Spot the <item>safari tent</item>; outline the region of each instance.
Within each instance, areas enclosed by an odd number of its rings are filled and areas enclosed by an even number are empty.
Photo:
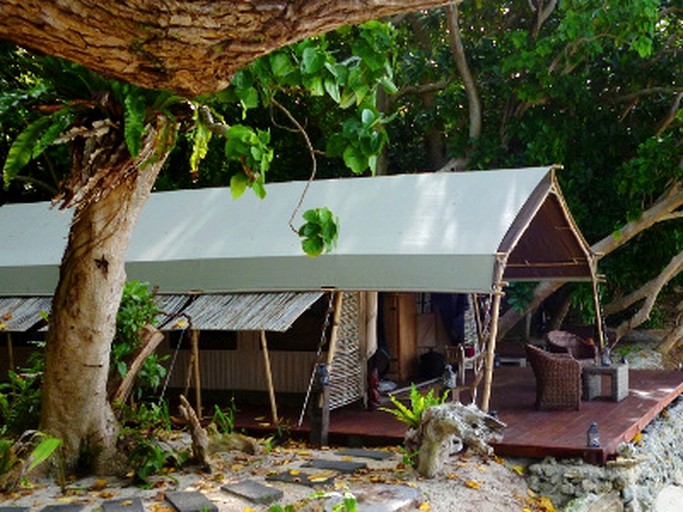
[[[352,379],[360,395],[365,388],[365,361],[375,346],[376,303],[371,292],[412,293],[428,292],[485,294],[492,298],[483,407],[488,407],[500,298],[508,281],[556,279],[594,281],[596,277],[595,259],[569,213],[556,179],[557,166],[451,173],[430,173],[314,181],[305,194],[301,207],[297,209],[306,185],[303,181],[268,185],[268,197],[262,201],[250,193],[235,201],[226,187],[153,193],[136,228],[126,261],[128,278],[149,282],[173,304],[205,304],[198,311],[211,311],[214,323],[237,311],[232,317],[242,321],[246,310],[231,299],[246,293],[262,300],[248,311],[254,321],[246,326],[224,321],[218,329],[249,332],[249,343],[239,336],[231,373],[236,379],[245,367],[245,350],[258,356],[256,332],[288,327],[325,292],[342,292],[355,303],[342,322],[347,347],[335,355],[330,375],[342,368],[355,372]],[[0,208],[0,236],[4,242],[0,257],[0,314],[5,330],[12,330],[13,308],[32,309],[26,302],[51,295],[57,283],[59,264],[67,237],[71,213],[52,209],[48,203],[5,205]],[[326,206],[338,217],[340,228],[338,246],[330,253],[314,259],[303,254],[299,239],[288,222],[293,212]],[[295,352],[274,363],[272,374],[310,366],[313,356]],[[203,356],[202,381],[210,381],[218,374],[226,374],[225,369],[208,367],[226,358]],[[287,313],[282,309],[282,293],[299,306]],[[292,321],[275,328],[267,321],[280,317]],[[403,321],[399,310],[395,328],[400,338]],[[38,323],[44,302],[32,312]],[[416,351],[408,349],[406,357],[416,357]],[[406,347],[414,345],[414,340],[404,340]],[[405,307],[405,315],[417,314]]]

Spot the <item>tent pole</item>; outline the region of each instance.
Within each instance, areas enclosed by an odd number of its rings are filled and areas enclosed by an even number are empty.
[[[191,333],[193,368],[193,373],[195,388],[195,403],[197,415],[201,420],[202,417],[202,406],[201,391],[200,370],[199,347],[198,349],[199,337],[199,330],[193,329]]]
[[[504,293],[502,290],[502,283],[497,283],[494,287],[492,294],[493,298],[490,333],[487,348],[487,353],[485,363],[485,375],[481,409],[485,412],[489,412],[489,407],[491,394],[496,343],[501,300]]]
[[[593,290],[593,294],[595,311],[595,319],[597,323],[598,339],[598,346],[601,354],[604,352],[606,344],[605,335],[603,328],[603,322],[600,303],[599,294],[598,283],[596,273],[594,269],[591,269]]]
[[[265,331],[261,329],[260,334],[260,339],[263,356],[266,377],[273,422],[276,426],[279,425],[279,421],[272,373]]]

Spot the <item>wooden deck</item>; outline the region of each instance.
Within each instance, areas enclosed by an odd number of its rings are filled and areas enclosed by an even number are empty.
[[[583,401],[579,411],[565,411],[551,412],[534,410],[535,380],[531,368],[502,367],[495,370],[491,407],[507,425],[502,441],[494,445],[496,453],[502,456],[518,456],[538,458],[553,456],[558,458],[581,457],[590,463],[602,464],[614,456],[620,443],[629,441],[674,400],[683,393],[683,372],[671,372],[647,370],[630,370],[629,396],[618,403],[605,400]],[[385,412],[360,410],[356,406],[332,411],[330,422],[330,444],[376,446],[402,443],[405,426]],[[240,405],[236,421],[237,427],[258,435],[272,430],[268,410],[264,407],[254,408]],[[308,431],[307,418],[301,427],[296,426],[299,411],[284,409],[280,411],[284,427],[293,437],[306,438]],[[587,448],[587,430],[593,420],[598,424],[602,446],[598,448]]]

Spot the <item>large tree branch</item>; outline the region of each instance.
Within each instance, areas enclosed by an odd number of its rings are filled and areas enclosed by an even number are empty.
[[[618,340],[647,320],[662,289],[666,284],[683,270],[683,251],[675,256],[658,276],[627,296],[606,306],[605,311],[606,314],[612,314],[618,312],[643,299],[645,299],[639,310],[630,318],[622,322],[616,329],[616,339]]]
[[[668,113],[662,121],[656,131],[657,136],[661,135],[673,122],[677,118],[678,112],[681,107],[681,102],[683,98],[683,92],[679,92],[676,96],[670,109]]]
[[[468,65],[460,32],[458,6],[454,3],[447,6],[449,35],[449,39],[450,47],[464,86],[468,99],[470,127],[469,132],[470,139],[475,140],[480,139],[482,122],[481,111],[481,105],[477,90],[476,83]]]
[[[323,33],[347,24],[354,24],[402,12],[414,11],[445,4],[446,0],[193,0],[168,0],[164,2],[149,0],[75,0],[54,2],[43,0],[3,0],[0,10],[0,37],[31,49],[77,62],[101,73],[149,88],[166,89],[188,96],[220,90],[228,86],[235,71],[273,50],[305,38]]]

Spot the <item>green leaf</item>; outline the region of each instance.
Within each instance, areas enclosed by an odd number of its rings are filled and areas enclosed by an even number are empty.
[[[70,108],[65,108],[56,112],[50,116],[51,124],[40,137],[32,151],[32,158],[36,158],[62,134],[71,124],[74,118],[75,114]]]
[[[270,55],[270,63],[272,71],[274,76],[279,78],[283,77],[288,74],[294,69],[291,61],[289,57],[286,53],[282,52],[277,52]]]
[[[124,135],[127,147],[131,155],[134,157],[138,155],[142,145],[142,140],[146,130],[145,123],[146,105],[144,95],[133,88],[132,92],[129,88],[124,98]]]
[[[324,53],[320,52],[316,47],[308,47],[303,50],[300,68],[302,73],[310,75],[317,73],[323,68],[326,60]]]
[[[200,117],[196,116],[194,128],[193,138],[192,153],[190,157],[190,167],[192,172],[196,173],[198,170],[199,163],[204,159],[208,151],[208,146],[213,134],[204,123],[200,121]]]
[[[368,158],[364,155],[359,152],[356,148],[352,146],[348,146],[343,153],[343,159],[347,167],[349,167],[354,173],[359,174],[365,171],[368,167]]]
[[[302,248],[305,254],[310,257],[316,257],[321,255],[324,248],[324,244],[321,238],[317,237],[311,238],[305,238],[302,242]]]
[[[336,103],[340,103],[341,98],[339,85],[335,79],[329,77],[324,79],[324,86],[325,90],[328,94]]]
[[[14,141],[9,150],[3,169],[3,178],[6,189],[12,180],[16,177],[21,169],[31,160],[34,149],[40,139],[42,132],[49,126],[51,121],[51,117],[41,117],[25,128]]]
[[[27,472],[31,471],[41,463],[49,458],[61,445],[62,441],[58,438],[48,437],[42,440],[31,453],[30,458],[31,461],[27,468]]]
[[[249,180],[245,174],[240,172],[231,177],[230,184],[230,189],[233,200],[237,199],[242,196],[249,184]]]

